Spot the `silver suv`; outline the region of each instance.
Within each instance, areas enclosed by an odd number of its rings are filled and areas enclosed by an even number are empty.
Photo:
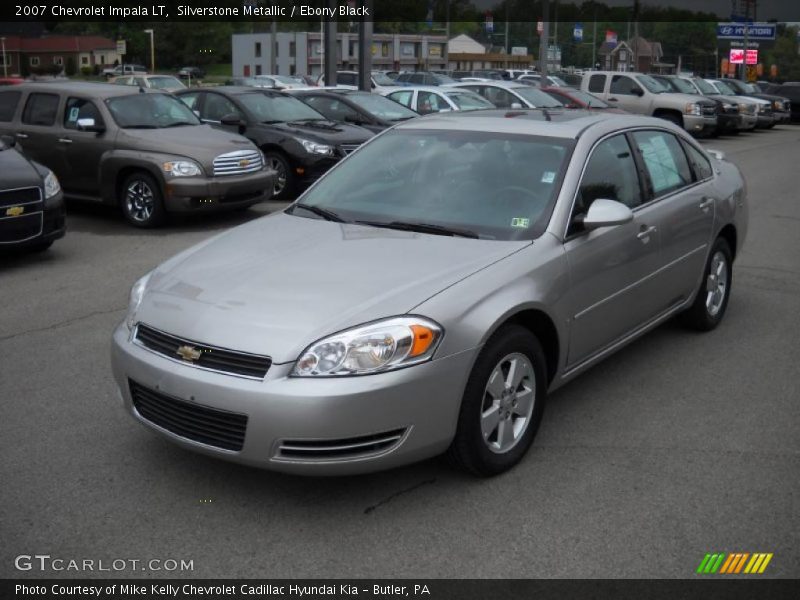
[[[716,103],[691,95],[671,92],[667,87],[648,75],[634,72],[595,71],[584,74],[581,84],[581,90],[594,94],[613,106],[634,113],[662,118],[672,122],[689,132],[695,134],[711,131],[717,128]]]

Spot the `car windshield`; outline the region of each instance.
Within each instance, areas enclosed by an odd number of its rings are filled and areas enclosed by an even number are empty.
[[[689,94],[697,94],[697,91],[692,84],[684,79],[675,77],[673,78],[669,78],[669,81],[674,87],[678,92]]]
[[[293,97],[281,95],[272,95],[267,93],[255,92],[238,95],[238,98],[254,119],[259,122],[272,123],[311,120],[325,120],[324,116],[298,99]]]
[[[490,108],[494,108],[493,104],[478,94],[466,91],[451,90],[453,91],[444,91],[445,95],[453,101],[459,109],[463,111],[468,110],[476,110]]]
[[[200,121],[190,109],[181,101],[170,95],[162,93],[138,93],[110,98],[105,101],[112,116],[119,127],[126,128],[152,129],[188,125],[199,125]]]
[[[419,115],[410,109],[394,101],[379,95],[370,93],[364,93],[362,94],[352,94],[347,96],[348,99],[362,108],[369,113],[381,119],[389,121],[397,121],[409,119]]]
[[[432,74],[433,79],[439,84],[451,83],[455,83],[454,79],[446,75],[438,74]]]
[[[186,86],[175,77],[163,76],[165,77],[152,77],[148,79],[149,87],[156,89],[175,88],[185,88]]]
[[[535,87],[525,85],[523,86],[513,88],[513,92],[523,98],[535,107],[540,108],[563,108],[563,104],[546,93]]]
[[[695,78],[692,80],[697,87],[698,87],[703,94],[718,94],[718,91],[710,84],[702,78]]]
[[[716,87],[723,95],[738,95],[738,92],[730,87],[727,83],[719,81],[715,82]]]
[[[286,84],[296,84],[297,82],[296,78],[290,76],[278,75],[272,75],[270,79]]]
[[[397,82],[385,74],[373,72],[372,74],[372,78],[375,84],[379,86],[396,86]]]
[[[568,85],[564,80],[557,76],[549,76],[549,81],[559,86],[567,87]]]
[[[298,201],[303,204],[347,222],[366,222],[375,226],[404,228],[412,224],[455,231],[465,236],[496,240],[531,239],[541,234],[551,211],[575,141],[568,139],[514,134],[457,130],[390,130],[368,144],[326,175]],[[316,219],[311,212],[291,209],[292,214]]]
[[[636,78],[638,82],[639,82],[649,91],[656,94],[661,93],[670,92],[671,90],[667,85],[663,84],[651,77],[647,75],[637,75]]]

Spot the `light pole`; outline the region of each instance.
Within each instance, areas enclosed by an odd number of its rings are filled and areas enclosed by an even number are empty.
[[[7,77],[7,64],[6,60],[5,41],[6,37],[0,37],[0,43],[2,47],[3,71],[4,77]]]
[[[151,64],[151,73],[155,74],[155,65],[154,42],[154,29],[145,29],[144,32],[150,34],[150,42]]]

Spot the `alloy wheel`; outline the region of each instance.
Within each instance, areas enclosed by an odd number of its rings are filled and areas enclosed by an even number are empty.
[[[134,221],[142,223],[147,222],[153,214],[155,207],[155,199],[153,191],[145,181],[139,180],[135,180],[127,187],[125,200],[127,212]]]
[[[512,353],[500,360],[492,371],[485,388],[481,411],[480,421],[483,440],[489,450],[497,454],[505,454],[513,448],[524,435],[531,421],[535,400],[535,372],[529,359],[521,353]]]
[[[705,305],[710,316],[715,316],[720,312],[725,300],[728,282],[728,271],[727,260],[723,252],[717,251],[712,258],[706,285],[706,292],[707,292]]]
[[[275,180],[273,191],[273,195],[278,196],[284,189],[286,187],[287,177],[286,169],[284,163],[279,158],[271,157],[268,161],[268,166],[277,173]]]

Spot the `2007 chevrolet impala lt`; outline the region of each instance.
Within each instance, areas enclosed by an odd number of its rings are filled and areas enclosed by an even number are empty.
[[[747,226],[746,186],[738,169],[719,153],[707,153],[679,128],[662,120],[638,116],[532,109],[448,114],[412,120],[379,135],[338,165],[285,210],[233,229],[175,256],[139,280],[131,291],[129,313],[113,334],[112,364],[125,408],[137,420],[185,448],[250,465],[305,474],[340,474],[385,469],[447,452],[456,464],[478,475],[495,475],[517,464],[530,446],[542,417],[546,394],[661,322],[676,315],[696,329],[711,330],[723,319],[732,284],[732,263],[745,237]]]

